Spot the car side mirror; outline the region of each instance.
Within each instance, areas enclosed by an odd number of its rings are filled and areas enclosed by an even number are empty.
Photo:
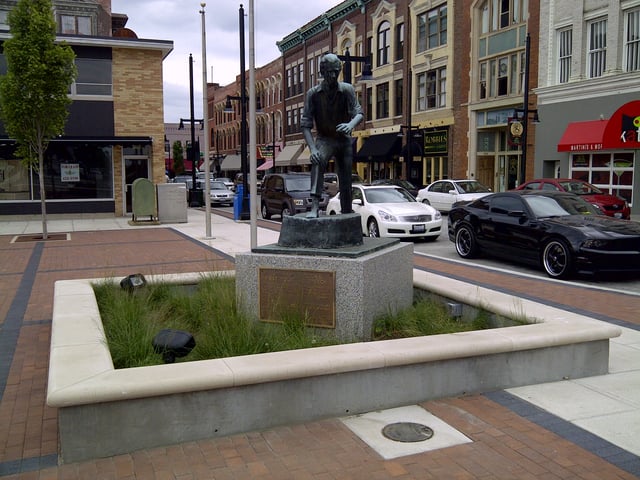
[[[449,190],[448,194],[449,193],[451,195],[457,195],[457,191],[455,190]]]
[[[353,205],[357,205],[362,206],[363,204],[362,200],[360,199],[353,199],[352,202]]]

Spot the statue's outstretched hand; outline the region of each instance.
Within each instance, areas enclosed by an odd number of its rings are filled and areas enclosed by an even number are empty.
[[[339,133],[341,133],[347,136],[350,136],[352,132],[352,128],[350,124],[348,123],[341,123],[337,125],[336,130]]]
[[[313,148],[312,150],[311,148],[310,160],[311,164],[317,164],[320,162],[321,158],[321,156],[319,150],[315,148]]]

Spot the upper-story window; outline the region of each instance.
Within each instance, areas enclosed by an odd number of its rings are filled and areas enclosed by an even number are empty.
[[[417,16],[417,51],[420,52],[441,46],[446,45],[447,41],[447,5],[445,4]]]
[[[74,83],[71,85],[70,90],[71,95],[102,96],[112,96],[112,63],[110,59],[75,58],[75,62],[77,69],[77,76]]]
[[[92,35],[91,21],[91,17],[87,16],[60,14],[60,33],[65,34],[69,34]]]
[[[383,21],[378,28],[377,41],[377,66],[380,66],[388,64],[390,60],[389,56],[390,48],[390,33],[391,27],[389,21]]]
[[[528,13],[528,0],[487,0],[480,6],[481,18],[481,33],[484,34],[502,29],[508,28],[513,25],[526,21]]]
[[[376,86],[376,118],[380,119],[389,117],[389,83],[385,82]]]
[[[9,29],[8,21],[7,17],[8,15],[8,11],[6,10],[0,10],[0,29],[7,30]]]
[[[635,9],[625,13],[625,27],[624,60],[624,71],[635,71],[640,70],[640,9]]]
[[[599,19],[588,24],[588,50],[587,54],[588,74],[588,78],[594,78],[602,76],[606,68],[607,28],[607,19]]]
[[[568,28],[558,31],[558,83],[568,83],[571,73],[572,47],[572,28]]]
[[[416,111],[422,111],[432,109],[441,108],[446,106],[446,67],[441,68],[422,73],[417,75],[417,96]]]
[[[479,98],[481,99],[498,97],[510,95],[515,95],[521,93],[524,76],[524,53],[513,53],[513,54],[497,57],[480,63],[479,68]]]
[[[396,25],[395,52],[395,60],[398,61],[403,59],[404,57],[405,27],[404,23],[399,23],[401,24]]]

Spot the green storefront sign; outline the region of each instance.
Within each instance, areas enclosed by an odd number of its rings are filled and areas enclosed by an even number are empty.
[[[425,156],[433,154],[443,154],[448,152],[448,130],[438,130],[432,131],[424,132],[424,152]]]

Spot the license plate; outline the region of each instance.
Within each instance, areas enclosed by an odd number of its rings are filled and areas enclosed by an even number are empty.
[[[417,225],[412,225],[412,233],[425,233],[426,231],[426,226],[423,224],[419,224]]]

